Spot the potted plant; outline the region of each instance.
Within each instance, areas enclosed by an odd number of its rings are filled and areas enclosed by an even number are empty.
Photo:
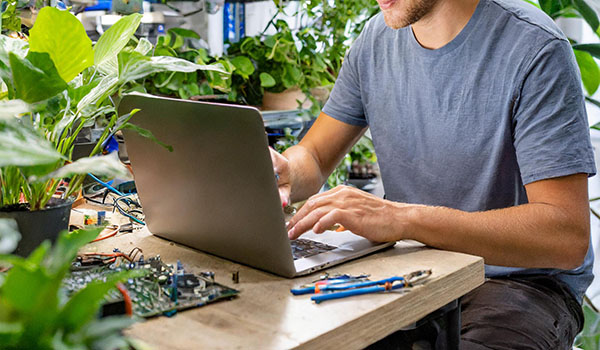
[[[80,247],[94,239],[102,228],[92,230],[79,230],[69,234],[64,230],[52,248],[49,241],[45,241],[27,258],[11,255],[0,255],[0,268],[12,265],[11,269],[5,273],[0,272],[0,343],[3,349],[131,349],[141,348],[136,341],[124,337],[121,333],[123,329],[134,323],[135,319],[114,316],[98,319],[99,310],[105,296],[118,282],[141,275],[140,271],[128,270],[109,275],[105,281],[100,280],[89,283],[82,289],[68,298],[61,289],[63,282]],[[18,236],[15,223],[8,219],[0,219],[0,250],[2,243],[11,240],[7,236]]]
[[[192,47],[186,44],[200,39],[199,35],[191,30],[180,28],[170,28],[165,36],[159,36],[153,55],[158,56],[168,56],[180,58],[195,63],[204,65],[208,64],[221,67],[227,74],[213,71],[181,72],[160,72],[147,77],[138,88],[152,94],[176,97],[183,99],[206,100],[244,104],[249,104],[247,98],[248,94],[245,90],[250,75],[254,73],[255,69],[251,61],[246,56],[234,57],[211,57],[205,49]]]
[[[47,7],[41,9],[27,41],[0,35],[0,77],[3,83],[0,99],[0,216],[17,218],[23,239],[16,253],[26,254],[41,242],[43,237],[53,237],[68,224],[69,198],[78,192],[87,173],[111,176],[126,176],[127,172],[115,155],[101,156],[105,140],[116,132],[124,128],[134,129],[149,137],[150,133],[128,122],[135,111],[118,117],[115,102],[120,94],[125,93],[128,83],[162,71],[193,72],[200,69],[224,72],[220,67],[200,65],[173,57],[149,57],[152,46],[146,39],[136,39],[133,35],[141,21],[141,15],[135,14],[124,17],[103,34],[94,46],[88,37],[82,25],[70,12]],[[101,126],[103,132],[89,156],[73,161],[72,156],[75,139],[85,126]],[[65,184],[58,204],[52,199],[61,184]],[[40,216],[51,216],[43,222]]]
[[[318,49],[318,42],[310,29],[305,28],[294,34],[286,22],[282,20],[271,20],[265,29],[272,25],[278,31],[272,35],[260,35],[246,38],[238,43],[233,44],[228,48],[227,53],[229,57],[246,56],[252,60],[256,68],[255,72],[250,76],[250,82],[256,90],[261,92],[261,104],[264,110],[277,109],[294,109],[300,107],[311,107],[311,114],[317,115],[322,103],[313,96],[313,89],[325,86],[331,86],[335,79],[330,63]],[[271,101],[275,99],[287,98],[289,102]]]

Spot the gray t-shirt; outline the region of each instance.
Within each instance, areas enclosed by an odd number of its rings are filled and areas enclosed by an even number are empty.
[[[449,207],[471,212],[502,208],[528,203],[524,184],[544,179],[579,173],[596,174],[579,72],[569,42],[553,21],[541,11],[521,0],[481,0],[466,27],[449,43],[436,50],[425,49],[417,42],[410,27],[395,30],[387,27],[381,14],[374,17],[367,25],[348,53],[337,81],[323,112],[336,119],[352,125],[369,126],[372,134],[387,198],[396,201]],[[486,265],[486,276],[542,273],[555,275],[569,286],[579,301],[592,280],[593,251],[591,245],[582,267],[572,270],[511,268]]]

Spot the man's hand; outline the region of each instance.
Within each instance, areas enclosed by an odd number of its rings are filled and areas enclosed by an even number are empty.
[[[269,147],[271,157],[273,165],[274,172],[276,176],[281,201],[284,208],[290,203],[290,198],[291,188],[288,159],[283,156],[273,149],[274,148]]]
[[[307,231],[311,229],[316,233],[322,233],[334,225],[339,224],[345,228],[372,241],[382,242],[399,240],[403,238],[403,232],[406,228],[403,213],[410,209],[410,205],[385,200],[363,191],[347,186],[339,186],[329,191],[315,195],[308,199],[306,203],[290,221],[288,225],[288,235],[290,239],[295,239]]]

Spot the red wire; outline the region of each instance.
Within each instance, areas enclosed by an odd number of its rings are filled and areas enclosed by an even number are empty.
[[[132,316],[133,312],[132,311],[132,302],[128,292],[126,288],[122,283],[118,283],[116,286],[123,296],[124,301],[125,305],[125,312],[128,316]]]
[[[116,225],[113,225],[114,229],[107,234],[103,236],[99,236],[91,242],[97,242],[114,236],[119,232],[120,226]],[[102,231],[103,233],[106,229]],[[108,226],[107,228],[109,228]]]

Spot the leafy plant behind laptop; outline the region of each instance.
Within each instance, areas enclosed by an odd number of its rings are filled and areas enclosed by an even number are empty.
[[[75,139],[84,127],[94,125],[101,126],[102,134],[89,157],[101,155],[105,140],[120,129],[128,128],[136,130],[145,136],[153,138],[152,134],[131,124],[129,120],[135,111],[123,116],[117,115],[114,99],[124,92],[128,83],[160,71],[193,72],[200,70],[223,71],[219,66],[201,65],[173,57],[147,56],[153,45],[145,39],[137,39],[133,36],[141,21],[141,14],[125,16],[105,32],[94,46],[77,18],[67,11],[47,7],[40,10],[28,40],[16,39],[0,34],[0,78],[5,85],[0,91],[0,137],[2,144],[0,151],[0,207],[18,204],[23,194],[32,211],[44,208],[63,178],[71,178],[65,197],[79,191],[86,173],[126,176],[127,172],[116,157],[102,156],[71,161]]]

